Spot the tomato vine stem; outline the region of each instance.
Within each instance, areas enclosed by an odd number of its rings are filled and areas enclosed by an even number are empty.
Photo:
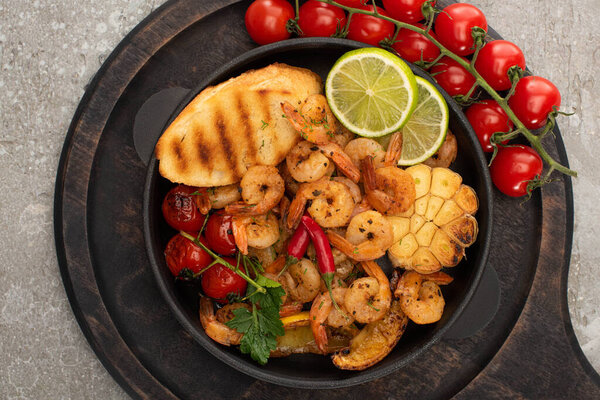
[[[421,28],[383,15],[378,12],[376,7],[374,12],[367,9],[360,9],[351,7],[338,3],[333,0],[317,0],[319,1],[339,7],[352,14],[363,14],[382,19],[394,24],[397,30],[404,28],[419,33],[423,35],[439,48],[440,52],[440,58],[446,56],[456,61],[472,75],[476,80],[476,84],[484,90],[495,100],[506,113],[515,126],[515,131],[523,135],[540,156],[547,164],[550,172],[556,170],[566,175],[576,177],[577,172],[568,168],[557,161],[550,156],[543,146],[540,139],[544,135],[538,136],[533,133],[521,122],[508,105],[508,98],[514,91],[515,81],[508,96],[503,97],[489,85],[487,81],[478,73],[474,66],[474,62],[466,61],[463,58],[449,50],[430,34],[433,19],[433,15],[428,15],[426,29]],[[475,54],[483,44],[479,43],[476,48]],[[428,5],[428,1],[424,5]]]

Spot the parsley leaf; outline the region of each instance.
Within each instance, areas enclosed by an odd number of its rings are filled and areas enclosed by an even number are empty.
[[[281,336],[285,333],[282,322],[279,318],[279,311],[281,304],[281,298],[285,293],[280,284],[272,280],[261,275],[257,275],[256,281],[260,286],[266,289],[266,293],[257,292],[254,286],[248,286],[246,297],[252,301],[252,312],[244,308],[233,310],[234,318],[227,322],[226,325],[245,335],[241,338],[240,349],[244,354],[249,354],[254,360],[263,366],[267,362],[271,351],[276,349],[277,342],[276,337]]]

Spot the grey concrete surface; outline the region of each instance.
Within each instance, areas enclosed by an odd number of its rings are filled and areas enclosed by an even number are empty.
[[[127,397],[95,357],[74,319],[60,279],[54,248],[52,217],[54,180],[60,152],[70,120],[89,80],[125,34],[163,1],[159,0],[0,0],[0,228],[0,399],[119,399]],[[600,142],[598,111],[600,107],[600,82],[595,75],[600,69],[600,28],[596,20],[600,10],[600,0],[472,0],[485,13],[491,26],[523,49],[529,67],[536,73],[553,81],[561,91],[564,109],[576,111],[574,116],[559,120],[572,167],[581,174],[574,182],[575,204],[575,231],[568,297],[574,327],[583,350],[596,369],[600,369],[600,292],[597,287],[599,257],[595,252],[598,246],[600,160],[594,153]]]

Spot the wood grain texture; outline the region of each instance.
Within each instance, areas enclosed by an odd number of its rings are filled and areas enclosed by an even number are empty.
[[[248,2],[206,0],[202,2],[186,0],[166,3],[122,42],[93,81],[76,114],[64,147],[57,184],[55,213],[57,248],[65,285],[82,330],[104,365],[129,394],[137,398],[263,398],[267,392],[271,398],[327,399],[407,397],[442,398],[504,398],[508,397],[599,398],[600,383],[577,347],[569,322],[565,296],[572,227],[569,181],[549,186],[524,205],[498,195],[495,202],[495,225],[490,263],[498,271],[503,295],[497,317],[477,335],[464,340],[443,340],[408,366],[389,377],[356,387],[315,392],[284,388],[257,381],[227,367],[198,346],[172,316],[157,289],[149,269],[142,236],[141,193],[146,169],[135,153],[131,133],[134,114],[148,97],[162,88],[177,86],[190,87],[218,66],[254,46],[244,32],[242,16]],[[550,149],[556,155],[563,150],[560,135]],[[216,46],[212,38],[217,38],[227,46]]]

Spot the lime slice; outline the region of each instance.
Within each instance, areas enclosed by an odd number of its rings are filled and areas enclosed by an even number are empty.
[[[414,165],[422,162],[436,153],[443,143],[445,139],[448,126],[449,114],[447,104],[443,97],[431,83],[417,75],[416,80],[418,87],[418,98],[417,105],[409,119],[402,129],[402,153],[397,165]]]
[[[334,114],[343,125],[352,132],[358,135],[368,137],[379,137],[396,131],[402,128],[416,106],[417,92],[416,78],[406,63],[396,56],[382,49],[374,48],[364,48],[348,52],[337,60],[327,77],[325,91],[329,105]]]

